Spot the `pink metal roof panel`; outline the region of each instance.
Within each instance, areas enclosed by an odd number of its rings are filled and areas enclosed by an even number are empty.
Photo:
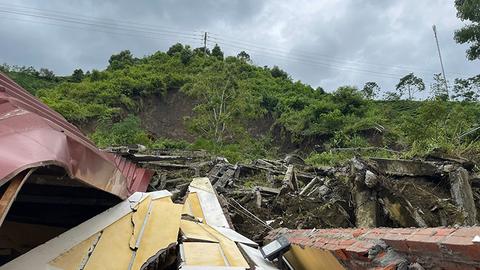
[[[145,191],[147,187],[153,172],[137,166],[133,163],[113,154],[102,152],[76,127],[67,121],[59,114],[51,109],[19,86],[6,76],[0,72],[0,186],[12,179],[15,175],[28,168],[50,165],[62,166],[72,178],[77,179],[85,183],[124,198],[136,191]]]

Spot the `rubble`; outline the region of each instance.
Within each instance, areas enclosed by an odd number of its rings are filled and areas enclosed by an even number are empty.
[[[274,264],[261,256],[258,244],[231,229],[213,188],[208,178],[194,178],[189,185],[189,192],[182,203],[173,203],[171,199],[172,194],[165,190],[145,193],[139,192],[135,193],[126,200],[58,236],[0,267],[0,269],[107,269],[214,269],[257,269],[261,266],[265,269],[278,269]]]
[[[79,130],[0,73],[0,86],[5,85],[0,97],[3,113],[0,124],[12,130],[0,136],[2,158],[0,164],[0,269],[35,269],[39,267],[61,269],[163,269],[200,269],[215,265],[235,269],[278,269],[286,269],[286,263],[300,269],[371,269],[375,267],[385,269],[480,269],[479,245],[480,227],[474,227],[479,222],[480,194],[480,174],[474,162],[435,150],[423,159],[354,158],[345,164],[332,167],[311,167],[296,153],[277,160],[258,159],[251,162],[231,164],[226,158],[212,156],[204,151],[166,150],[150,150],[140,145],[112,147],[100,151]],[[288,238],[287,249],[277,257],[274,265],[262,255],[261,245],[278,237]],[[331,149],[337,151],[349,151],[353,149]]]
[[[423,254],[415,261],[397,246],[402,244],[391,240],[401,236],[390,236],[386,233],[374,238],[365,233],[367,228],[390,227],[389,231],[393,228],[419,228],[445,226],[464,226],[477,224],[477,213],[480,202],[479,188],[473,185],[478,174],[466,161],[458,162],[454,159],[416,160],[370,159],[355,158],[341,166],[316,168],[291,159],[270,160],[261,159],[246,163],[232,164],[223,158],[208,155],[201,151],[168,151],[136,152],[124,147],[121,155],[155,172],[148,190],[154,192],[164,189],[171,191],[171,202],[187,205],[190,213],[183,216],[182,226],[186,242],[180,246],[191,254],[184,258],[196,261],[200,259],[191,255],[200,250],[214,250],[219,244],[202,245],[205,239],[192,237],[194,216],[212,225],[231,229],[254,241],[258,245],[272,240],[272,232],[289,235],[291,231],[281,231],[286,228],[308,232],[331,228],[337,232],[357,234],[351,229],[356,227],[367,241],[361,255],[348,255],[351,251],[360,252],[358,247],[338,251],[325,244],[320,253],[313,252],[322,258],[322,263],[331,262],[326,269],[355,266],[359,269],[366,269],[370,267],[387,267],[392,264],[401,269],[430,269],[433,262]],[[196,214],[193,205],[197,200],[218,214],[209,217]],[[208,176],[203,184],[199,182],[192,186],[191,179],[198,176]],[[335,246],[352,241],[352,237],[344,239],[336,237]],[[477,261],[464,259],[458,264],[475,265]],[[295,263],[295,257],[285,254],[289,262]],[[255,252],[247,247],[238,246],[244,252]],[[212,195],[202,193],[209,190],[210,194],[216,194],[217,200],[212,200]],[[294,244],[290,254],[299,254]],[[359,262],[365,257],[369,257],[369,262]],[[303,259],[296,262],[301,264],[311,259]],[[299,239],[291,238],[292,244]],[[410,229],[416,233],[420,229]],[[192,193],[198,194],[193,199]],[[430,240],[424,238],[425,244]],[[314,261],[315,266],[321,262]]]
[[[449,157],[444,160],[438,157],[425,160],[403,160],[374,158],[364,160],[356,157],[343,166],[316,168],[305,164],[298,156],[277,160],[258,159],[248,163],[231,164],[223,158],[213,157],[200,152],[164,152],[156,158],[154,154],[138,153],[130,154],[132,159],[148,156],[148,160],[141,160],[142,165],[158,172],[150,186],[152,190],[164,188],[175,194],[174,198],[181,199],[186,192],[184,188],[190,177],[206,175],[210,178],[215,189],[225,201],[225,207],[235,228],[240,232],[257,241],[261,241],[272,227],[305,228],[390,227],[428,227],[456,225],[473,225],[477,223],[476,214],[480,196],[478,188],[470,184],[477,175],[470,163],[460,158]],[[168,157],[168,163],[162,162],[157,161],[163,157]],[[268,223],[269,227],[263,225]]]

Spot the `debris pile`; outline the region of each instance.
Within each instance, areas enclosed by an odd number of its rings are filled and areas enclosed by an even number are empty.
[[[187,195],[183,204],[173,203],[171,199],[172,194],[165,190],[145,193],[137,192],[121,203],[58,236],[0,267],[0,269],[93,269],[155,269],[259,269],[274,270],[279,268],[262,257],[258,244],[231,229],[208,178],[194,178],[189,186]]]
[[[424,159],[410,160],[376,158],[366,159],[355,158],[343,166],[329,167],[313,167],[306,164],[299,156],[289,155],[283,160],[259,159],[247,164],[232,164],[223,158],[209,156],[205,152],[185,151],[157,151],[149,154],[131,153],[125,152],[127,156],[157,172],[150,186],[152,190],[166,189],[172,191],[174,199],[181,201],[185,194],[190,178],[196,176],[207,176],[218,194],[221,203],[235,228],[241,233],[259,242],[271,229],[283,227],[294,229],[320,228],[375,227],[431,227],[461,225],[475,225],[478,219],[477,213],[480,202],[480,178],[476,172],[476,166],[467,160],[436,153]]]

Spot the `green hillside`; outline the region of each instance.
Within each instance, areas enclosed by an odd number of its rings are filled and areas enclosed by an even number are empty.
[[[280,150],[279,143],[295,145],[314,164],[330,164],[352,156],[356,152],[338,148],[353,148],[365,155],[405,155],[410,156],[421,155],[438,148],[464,155],[476,153],[480,146],[478,140],[479,132],[467,132],[478,126],[480,117],[480,107],[476,101],[480,79],[457,80],[455,86],[455,99],[448,101],[441,87],[441,81],[432,87],[432,97],[422,101],[411,100],[411,92],[426,90],[422,80],[411,73],[405,76],[396,88],[388,92],[383,99],[378,99],[379,89],[375,82],[367,83],[362,89],[352,86],[346,86],[335,89],[314,88],[299,81],[293,81],[287,73],[278,67],[261,67],[253,65],[248,54],[242,52],[235,56],[225,57],[218,46],[205,55],[202,48],[195,49],[175,43],[167,52],[159,52],[137,59],[128,50],[112,55],[107,69],[89,71],[75,70],[72,76],[59,78],[45,70],[38,72],[31,68],[14,68],[3,65],[2,70],[52,108],[83,129],[100,146],[140,143],[155,148],[200,148],[224,155],[234,160],[249,159],[261,156],[276,156]],[[179,89],[195,102],[194,115],[185,119],[189,131],[197,139],[189,142],[180,141],[175,138],[159,138],[144,128],[139,114],[148,99],[155,97],[161,99],[167,92]],[[266,116],[274,120],[268,132],[254,138],[247,130],[249,125]],[[382,148],[402,151],[397,153]]]

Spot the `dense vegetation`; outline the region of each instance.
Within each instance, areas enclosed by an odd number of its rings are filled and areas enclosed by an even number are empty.
[[[202,148],[223,154],[235,160],[274,154],[280,136],[294,144],[313,139],[318,144],[316,153],[312,148],[302,150],[309,155],[309,161],[317,163],[329,163],[351,156],[351,152],[327,151],[332,149],[375,146],[381,149],[365,153],[376,155],[392,155],[380,148],[390,148],[405,151],[407,155],[423,154],[437,147],[458,152],[477,151],[477,132],[465,133],[477,127],[480,116],[480,108],[475,100],[479,94],[478,78],[460,79],[461,84],[455,84],[456,93],[453,98],[444,96],[442,81],[432,88],[433,97],[422,101],[415,100],[414,92],[425,90],[423,80],[410,73],[401,79],[395,90],[385,96],[385,100],[373,99],[381,89],[373,82],[369,82],[361,90],[346,85],[328,93],[320,88],[315,89],[298,81],[294,81],[280,68],[259,67],[252,64],[247,53],[241,52],[237,57],[225,57],[218,47],[204,55],[203,50],[176,44],[165,53],[161,52],[142,58],[136,58],[128,51],[113,55],[106,70],[86,72],[77,69],[71,76],[60,78],[45,75],[30,68],[13,68],[4,66],[3,70],[69,120],[79,126],[94,125],[96,130],[88,135],[100,146],[140,143],[151,147]],[[136,115],[143,105],[142,100],[153,95],[161,96],[173,89],[179,89],[200,102],[194,109],[195,117],[186,120],[191,131],[199,139],[191,143],[175,141],[170,138],[158,138],[142,128],[141,120]],[[265,135],[263,140],[253,140],[245,129],[250,120],[263,117],[267,114],[273,116],[278,132]],[[370,142],[372,132],[381,134],[382,141]]]
[[[246,159],[277,154],[280,142],[303,145],[302,151],[311,163],[330,164],[352,156],[356,151],[343,151],[344,148],[361,148],[362,154],[387,156],[396,155],[408,156],[423,155],[436,148],[462,155],[475,154],[480,150],[479,136],[480,107],[477,102],[480,96],[480,75],[470,78],[456,78],[450,88],[438,73],[433,75],[435,83],[430,86],[430,97],[419,101],[417,93],[428,90],[423,81],[412,72],[401,78],[395,88],[383,92],[375,82],[368,82],[360,89],[353,86],[344,86],[334,90],[315,89],[299,81],[293,81],[286,72],[278,67],[261,67],[253,65],[248,54],[242,51],[236,56],[225,57],[220,47],[216,46],[211,50],[175,44],[166,52],[158,52],[142,58],[136,58],[128,51],[123,51],[110,57],[108,67],[104,70],[85,71],[76,69],[71,76],[57,77],[50,70],[2,65],[0,69],[67,119],[90,132],[89,136],[100,146],[140,143],[155,148],[181,148],[204,149],[224,155],[234,160]],[[155,96],[160,98],[173,89],[178,89],[199,102],[194,108],[195,116],[184,121],[198,140],[191,142],[178,141],[173,138],[159,138],[142,127],[142,120],[138,116],[146,99]],[[457,0],[458,18],[474,22],[456,33],[456,41],[473,43],[467,54],[472,61],[478,57],[478,17],[473,12],[479,1]],[[260,139],[253,139],[246,128],[252,121],[268,116],[274,119],[274,127]]]

